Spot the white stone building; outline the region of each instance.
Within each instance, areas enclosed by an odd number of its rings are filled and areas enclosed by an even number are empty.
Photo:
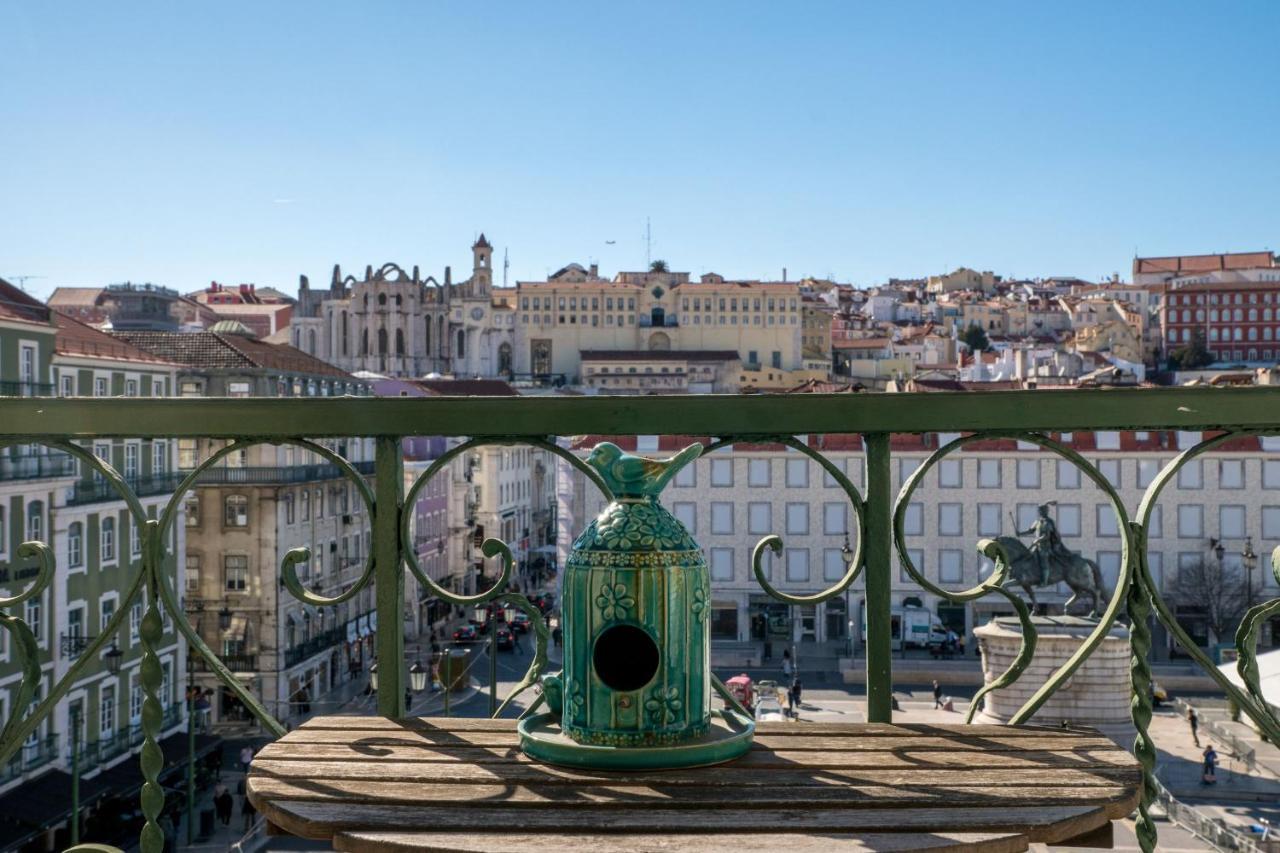
[[[845,571],[841,553],[847,539],[856,546],[856,529],[850,508],[833,478],[799,452],[777,445],[727,448],[688,466],[664,492],[662,503],[688,527],[707,554],[713,589],[712,631],[716,642],[758,641],[761,616],[766,618],[773,634],[796,644],[846,643],[850,620],[859,644],[864,581],[861,577],[844,595],[823,604],[793,608],[768,598],[752,577],[751,550],[762,537],[775,533],[784,539],[784,556],[772,562],[772,582],[787,593],[815,592],[839,579]],[[976,550],[977,541],[1028,527],[1040,503],[1056,501],[1053,512],[1066,546],[1097,561],[1108,589],[1114,589],[1122,551],[1117,522],[1103,492],[1073,465],[1028,443],[992,439],[965,446],[935,466],[916,493],[905,516],[905,531],[912,560],[932,582],[957,591],[977,584],[993,568]],[[1248,538],[1262,565],[1280,539],[1280,444],[1250,437],[1190,462],[1164,494],[1153,519],[1149,567],[1185,626],[1201,643],[1210,643],[1203,614],[1191,603],[1174,601],[1171,588],[1179,566],[1213,558],[1210,539],[1223,542],[1227,563],[1238,562]],[[1202,434],[1162,432],[1098,432],[1054,436],[1092,461],[1118,490],[1129,513],[1135,513],[1144,490],[1161,467]],[[926,593],[895,564],[892,603],[895,608],[918,602],[964,635],[993,616],[1013,613],[1002,597],[991,595],[967,606],[950,604]],[[936,448],[956,435],[894,436],[893,491]],[[857,436],[814,436],[811,445],[846,472],[856,487],[863,489],[864,456]],[[572,532],[578,532],[603,505],[601,497],[575,472]],[[626,450],[667,457],[694,437],[611,437]],[[1254,569],[1252,581],[1255,602],[1280,594],[1269,571]],[[1040,600],[1060,606],[1070,593],[1061,589],[1040,591]],[[1264,647],[1280,639],[1278,619],[1263,634]],[[1157,626],[1156,653],[1168,654],[1168,640]],[[601,436],[581,439],[575,447],[584,454]]]

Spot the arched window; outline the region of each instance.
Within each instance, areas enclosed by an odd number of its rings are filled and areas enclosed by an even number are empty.
[[[512,370],[512,349],[510,343],[504,342],[499,346],[498,355],[498,369],[500,373],[510,373]]]
[[[465,358],[465,331],[460,329],[457,333],[457,343],[455,353],[455,357],[459,359]]]
[[[1243,311],[1239,308],[1235,308],[1233,314],[1234,320],[1238,322],[1243,320]]]
[[[446,337],[445,319],[442,315],[438,320],[437,338],[436,339],[442,355],[447,355],[447,351],[448,341]]]
[[[368,329],[362,330],[361,348],[360,355],[363,356],[368,356]]]
[[[1272,340],[1272,327],[1263,327],[1263,340],[1268,341]]]
[[[383,293],[378,295],[378,302],[379,306],[385,306],[387,302],[387,298],[385,293]]]
[[[347,315],[345,311],[342,311],[339,316],[340,328],[340,354],[345,357],[348,353],[348,330]]]
[[[395,334],[395,354],[398,356],[404,356],[404,337],[402,329],[397,328]]]
[[[1216,327],[1210,330],[1210,341],[1217,341],[1219,338],[1219,331]]]
[[[26,538],[30,540],[42,541],[43,537],[44,517],[44,502],[39,500],[29,502],[27,506],[27,515]]]
[[[308,332],[308,346],[307,353],[313,355],[317,354],[316,337],[315,329],[310,329]]]
[[[387,355],[387,346],[388,342],[387,333],[385,328],[379,328],[378,333],[378,355],[383,356]]]
[[[115,517],[106,517],[101,520],[100,529],[100,557],[103,562],[113,561],[115,558]]]
[[[1257,341],[1257,331],[1256,327],[1249,327],[1247,335],[1249,341]]]
[[[1233,339],[1236,341],[1240,341],[1242,338],[1242,330],[1238,327],[1233,330]]]
[[[1218,309],[1211,309],[1209,313],[1210,321],[1217,322],[1219,318]]]
[[[424,335],[424,352],[429,356],[431,352],[432,326],[432,320],[428,317],[425,322]]]
[[[295,521],[295,504],[292,492],[284,494],[283,500],[285,519],[285,524],[293,524]]]
[[[1251,322],[1256,322],[1258,318],[1258,314],[1257,309],[1253,308],[1248,309],[1248,320]]]
[[[83,565],[83,524],[77,521],[70,524],[68,528],[68,564],[72,567],[78,567]]]
[[[224,501],[224,527],[248,527],[248,501],[245,495],[228,495]]]
[[[304,521],[309,520],[311,516],[310,507],[310,491],[305,488],[301,490],[301,519]]]

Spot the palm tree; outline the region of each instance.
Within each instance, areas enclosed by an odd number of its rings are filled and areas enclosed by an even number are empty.
[[[667,263],[665,260],[658,259],[651,262],[650,267],[650,272],[659,273],[665,273],[669,271]]]

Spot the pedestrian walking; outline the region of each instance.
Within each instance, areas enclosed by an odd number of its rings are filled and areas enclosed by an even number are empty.
[[[794,718],[796,715],[796,709],[798,702],[794,688],[794,683],[788,687],[786,692],[787,704],[787,715]]]
[[[241,749],[239,756],[242,771],[247,772],[250,764],[254,756],[254,752],[251,746],[247,744]]]
[[[935,702],[934,708],[935,710],[943,706],[942,697],[943,692],[939,683],[936,679],[932,681],[933,695]]]
[[[798,673],[793,679],[789,690],[791,702],[794,708],[798,710],[802,702],[802,683]]]
[[[1194,708],[1188,706],[1187,717],[1188,722],[1195,745],[1199,748],[1200,744],[1198,737],[1198,727],[1199,723],[1198,716]]]
[[[1216,774],[1217,754],[1210,742],[1206,747],[1203,753],[1202,778],[1202,784],[1209,785],[1216,784]]]
[[[241,811],[243,819],[243,831],[247,834],[252,828],[254,820],[256,816],[256,811],[246,794],[241,802]]]
[[[219,821],[225,826],[229,826],[233,812],[234,802],[233,798],[226,786],[219,786],[222,790],[214,796],[214,801],[215,811]]]
[[[784,648],[783,655],[782,670],[785,677],[789,679],[793,673],[793,665],[790,650]]]

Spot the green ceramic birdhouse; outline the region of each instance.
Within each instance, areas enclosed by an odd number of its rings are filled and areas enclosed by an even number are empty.
[[[563,729],[574,740],[586,743],[632,745],[680,741],[706,732],[709,713],[708,571],[702,554],[685,528],[658,501],[657,495],[678,470],[698,456],[702,446],[695,444],[665,462],[625,454],[612,442],[597,445],[587,459],[616,497],[576,540],[565,570],[562,610],[565,646]]]

